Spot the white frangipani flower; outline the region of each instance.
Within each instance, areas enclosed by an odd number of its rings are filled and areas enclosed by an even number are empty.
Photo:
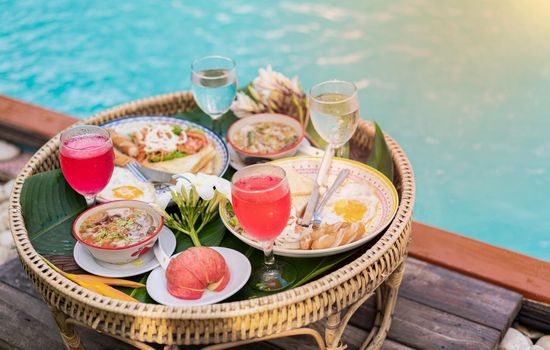
[[[281,73],[272,70],[272,66],[268,65],[267,69],[259,68],[259,76],[255,78],[252,84],[254,88],[262,98],[263,102],[270,98],[269,97],[271,91],[278,90],[289,93],[293,93],[301,95],[302,93],[296,76],[290,79]]]
[[[217,183],[219,178],[213,175],[209,175],[202,173],[195,174],[189,173],[184,173],[179,175],[177,180],[176,187],[179,191],[184,188],[188,194],[190,189],[192,185],[203,200],[211,200],[214,196],[214,188]]]
[[[258,77],[253,80],[252,84],[248,86],[248,91],[249,95],[242,93],[238,93],[236,101],[233,103],[231,108],[235,115],[240,118],[246,117],[255,114],[268,112],[288,115],[296,119],[305,126],[308,124],[307,107],[307,99],[305,93],[301,90],[298,79],[296,76],[291,79],[280,73],[273,71],[271,64],[265,68],[260,68],[258,72]]]
[[[256,102],[251,97],[246,94],[242,92],[238,92],[234,101],[231,108],[232,110],[238,118],[243,118],[255,114],[260,113],[264,111],[264,107]]]
[[[215,186],[217,192],[218,192],[224,197],[231,202],[231,183],[227,180],[222,178],[218,178],[218,180]]]

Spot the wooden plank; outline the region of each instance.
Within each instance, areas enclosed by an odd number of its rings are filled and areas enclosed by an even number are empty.
[[[47,306],[42,300],[14,288],[4,282],[0,282],[0,349],[26,350],[37,349],[60,350],[64,349],[57,327]],[[89,329],[78,328],[79,333],[87,349],[93,350],[110,349],[130,350],[135,348],[117,340]]]
[[[500,340],[501,333],[494,329],[459,317],[405,298],[399,298],[396,307],[388,338],[393,341],[417,349],[475,350],[494,349]],[[351,320],[351,324],[361,328],[365,325],[371,323],[373,313],[372,304],[360,308]]]
[[[423,224],[415,222],[413,226],[413,237],[409,251],[410,256],[475,277],[517,292],[530,299],[550,304],[550,263],[521,254],[487,244],[479,241],[455,234]]]
[[[412,258],[407,258],[405,274],[399,293],[400,296],[469,320],[503,331],[509,328],[513,320],[517,315],[522,303],[522,296],[517,293],[459,273]]]
[[[285,349],[316,350],[319,349],[315,341],[309,336],[296,336],[278,339],[260,343],[261,344],[267,343],[275,345],[280,348]],[[367,331],[363,329],[350,324],[346,328],[343,336],[342,337],[343,342],[347,345],[347,349],[351,350],[358,349],[366,337],[368,333]],[[413,350],[409,347],[391,340],[386,340],[382,348],[384,350]],[[317,330],[324,336],[324,321],[320,321],[310,326]]]
[[[7,262],[1,266],[0,271],[0,281],[5,283],[18,290],[23,291],[38,298],[39,297],[36,291],[32,282],[28,277],[24,271],[21,263],[17,257]]]
[[[59,132],[79,120],[78,119],[67,115],[34,105],[6,96],[0,94],[0,124],[4,127],[11,127],[26,131],[32,134],[42,136],[48,139],[54,136]]]
[[[524,300],[523,304],[518,317],[520,323],[524,325],[541,331],[546,334],[550,334],[550,305],[540,303],[535,301],[529,300]]]
[[[61,339],[58,332],[53,332],[54,322],[45,304],[40,300],[0,282],[0,325],[0,338],[5,344],[9,344],[8,349],[57,349],[62,347]]]

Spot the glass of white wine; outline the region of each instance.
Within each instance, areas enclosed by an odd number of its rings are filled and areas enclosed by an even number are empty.
[[[353,83],[339,80],[331,80],[317,84],[311,88],[309,96],[309,106],[311,119],[316,130],[323,139],[328,142],[327,152],[336,152],[336,156],[343,156],[343,147],[350,139],[353,135],[357,127],[359,118],[359,104],[357,96],[357,88]]]
[[[237,87],[237,75],[235,62],[230,58],[219,56],[207,56],[195,60],[191,65],[192,73],[192,90],[194,98],[201,110],[210,116],[213,121],[212,128],[218,135],[222,136],[221,125],[221,117],[229,110],[236,95]]]

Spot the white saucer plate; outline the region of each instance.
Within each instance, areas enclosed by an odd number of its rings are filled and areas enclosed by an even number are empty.
[[[152,249],[137,260],[126,264],[113,264],[96,260],[91,254],[85,246],[77,242],[73,252],[75,261],[84,270],[92,274],[105,277],[118,278],[134,276],[153,270],[160,265],[155,257]],[[174,234],[170,229],[165,226],[161,231],[158,239],[161,240],[162,247],[167,255],[171,256],[176,247],[176,239]]]
[[[249,260],[241,253],[232,249],[221,247],[210,247],[219,252],[224,258],[229,268],[230,274],[230,280],[226,287],[220,292],[215,292],[206,290],[200,299],[192,300],[187,300],[174,297],[168,292],[165,271],[162,267],[158,267],[151,272],[147,280],[146,286],[148,294],[156,301],[161,304],[169,306],[196,306],[212,304],[223,300],[231,296],[240,290],[245,285],[249,278],[251,273],[251,266]]]

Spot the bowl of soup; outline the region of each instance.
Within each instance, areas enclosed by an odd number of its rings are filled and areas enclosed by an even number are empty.
[[[132,262],[148,252],[154,245],[164,224],[164,219],[156,210],[147,203],[133,200],[123,200],[104,203],[88,209],[78,216],[73,225],[73,234],[78,241],[86,247],[97,260],[108,263],[121,264]]]
[[[300,144],[303,140],[305,132],[303,127],[299,121],[291,117],[285,115],[270,113],[263,113],[254,115],[240,119],[231,125],[227,133],[227,139],[229,144],[236,152],[242,160],[246,162],[247,158],[263,158],[272,160],[291,156],[295,155]]]

